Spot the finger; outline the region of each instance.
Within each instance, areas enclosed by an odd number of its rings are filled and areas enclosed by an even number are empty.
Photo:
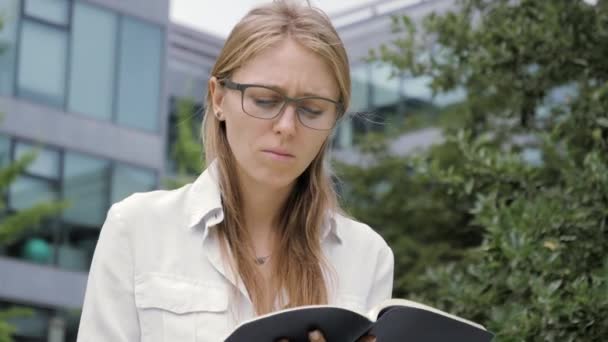
[[[309,338],[310,342],[326,342],[326,341],[322,334],[319,330],[314,330],[309,333]]]
[[[289,342],[287,339],[283,338],[277,341],[275,342]]]
[[[376,342],[376,337],[371,335],[366,335],[358,340],[358,342]]]

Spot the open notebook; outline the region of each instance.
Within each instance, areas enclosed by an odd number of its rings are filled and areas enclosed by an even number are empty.
[[[308,332],[317,329],[322,331],[327,341],[336,342],[355,342],[361,337],[367,334],[377,336],[377,342],[400,342],[404,341],[431,342],[465,341],[470,342],[488,342],[492,340],[493,334],[487,331],[483,326],[425,305],[404,299],[390,299],[382,303],[365,316],[345,308],[327,305],[306,306],[279,311],[255,318],[239,325],[225,341],[230,342],[273,342],[280,338],[285,338],[292,342],[308,342]]]

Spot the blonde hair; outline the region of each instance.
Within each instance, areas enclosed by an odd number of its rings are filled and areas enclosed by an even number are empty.
[[[329,266],[323,255],[320,244],[320,230],[328,214],[339,209],[329,170],[323,163],[328,145],[329,137],[313,161],[298,179],[281,212],[278,241],[273,254],[274,259],[270,293],[285,293],[288,303],[283,302],[284,298],[279,295],[279,304],[282,308],[328,303],[327,279],[323,276]],[[227,78],[246,62],[261,52],[276,45],[288,37],[317,54],[330,66],[339,87],[339,101],[346,107],[350,99],[350,78],[348,58],[342,42],[327,16],[322,11],[312,7],[285,0],[254,8],[233,28],[210,74],[219,79]],[[232,255],[230,263],[247,288],[256,312],[261,315],[275,310],[273,298],[266,298],[263,288],[269,288],[263,282],[252,257],[252,247],[245,234],[242,212],[242,200],[236,172],[236,163],[228,142],[224,124],[216,118],[210,93],[208,92],[206,101],[207,105],[202,130],[207,165],[216,160],[224,210],[224,220],[218,228],[223,248],[229,247]]]

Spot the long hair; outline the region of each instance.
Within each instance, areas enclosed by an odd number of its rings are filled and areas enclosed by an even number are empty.
[[[320,244],[320,228],[327,223],[328,214],[339,209],[329,170],[324,164],[324,160],[329,143],[326,141],[310,165],[296,181],[294,187],[280,213],[280,224],[277,242],[273,254],[273,267],[270,293],[279,294],[279,305],[283,308],[328,303],[328,280],[323,276],[330,268],[323,255]],[[321,11],[309,5],[301,5],[291,1],[281,0],[253,9],[233,28],[210,74],[219,79],[230,77],[232,73],[253,57],[268,48],[275,46],[286,38],[290,38],[314,52],[330,66],[339,87],[340,101],[346,107],[350,99],[350,79],[348,58],[342,42],[327,16]],[[264,289],[268,289],[269,284],[264,284],[252,257],[252,247],[245,231],[242,212],[242,199],[236,171],[236,161],[228,143],[224,123],[215,118],[211,95],[208,91],[206,101],[207,105],[202,130],[207,166],[213,159],[217,161],[219,182],[224,210],[224,220],[218,228],[223,248],[229,247],[231,253],[230,264],[245,284],[257,314],[269,313],[275,309],[274,298],[266,298]]]

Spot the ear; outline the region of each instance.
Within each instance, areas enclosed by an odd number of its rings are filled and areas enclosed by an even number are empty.
[[[210,92],[212,104],[213,111],[214,115],[221,111],[223,101],[225,92],[224,87],[221,86],[218,79],[213,75],[208,82],[208,87]]]

